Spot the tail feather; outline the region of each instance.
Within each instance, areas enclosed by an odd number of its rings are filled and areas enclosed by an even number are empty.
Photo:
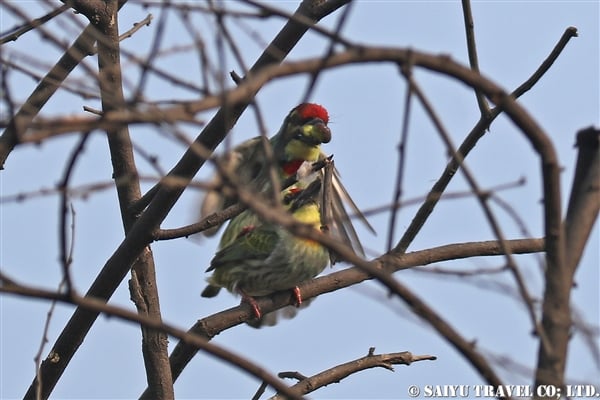
[[[207,285],[205,289],[202,291],[201,295],[202,297],[211,298],[217,296],[218,294],[221,289],[222,288],[217,286],[211,285]]]

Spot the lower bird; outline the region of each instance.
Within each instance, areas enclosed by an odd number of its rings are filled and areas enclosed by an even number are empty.
[[[298,306],[302,303],[302,297],[297,285],[313,278],[323,271],[329,262],[329,255],[327,249],[315,241],[295,236],[286,229],[274,223],[262,222],[251,210],[247,210],[231,220],[223,235],[219,249],[212,260],[207,272],[214,271],[208,279],[209,284],[202,293],[203,297],[215,297],[223,286],[232,293],[239,293],[244,301],[251,305],[255,315],[259,320],[263,314],[253,297],[268,295],[277,291],[292,289]],[[287,211],[299,222],[311,225],[316,229],[322,229],[320,208],[318,199],[322,183],[319,176],[307,185],[301,181],[285,189],[282,193],[282,202]],[[236,236],[228,235],[229,230],[236,232]]]

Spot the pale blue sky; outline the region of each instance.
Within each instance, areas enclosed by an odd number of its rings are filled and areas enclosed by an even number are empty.
[[[214,341],[253,360],[270,371],[296,370],[308,376],[366,354],[372,345],[379,352],[408,351],[439,356],[437,361],[397,367],[394,373],[381,369],[362,372],[311,395],[320,398],[404,398],[409,384],[483,384],[478,374],[429,327],[415,320],[399,300],[386,298],[380,284],[372,282],[322,296],[293,320],[259,331],[242,325],[218,335]],[[576,130],[599,123],[599,3],[595,1],[476,1],[472,4],[481,72],[509,91],[527,79],[545,58],[568,26],[576,26],[579,32],[547,74],[520,101],[553,140],[562,166],[563,204],[568,198],[575,158],[574,137]],[[335,155],[336,166],[359,207],[377,207],[392,201],[405,86],[396,66],[368,64],[340,68],[323,73],[310,99],[329,108],[333,140],[323,150]],[[486,353],[508,356],[530,367],[535,365],[538,347],[521,304],[487,286],[474,287],[460,279],[437,279],[410,270],[395,274]],[[406,47],[447,55],[460,62],[468,63],[460,1],[364,1],[355,3],[342,34],[350,40],[366,44]],[[136,398],[145,387],[139,328],[122,321],[100,317],[54,390],[53,398]],[[61,279],[57,237],[58,197],[47,196],[20,203],[0,204],[0,268],[15,279],[53,290]],[[521,133],[505,117],[499,117],[466,161],[483,189],[525,178],[527,185],[498,193],[520,213],[534,237],[543,233],[539,160]],[[216,240],[179,240],[153,244],[164,320],[188,329],[196,320],[237,304],[239,300],[226,292],[215,299],[200,298],[206,268],[216,248]],[[39,346],[49,303],[0,295],[0,398],[22,398],[34,374],[33,358]],[[73,273],[76,289],[83,293],[123,237],[114,188],[75,201],[76,231]],[[76,138],[69,136],[36,146],[17,147],[0,174],[0,197],[56,185]],[[477,201],[469,199],[442,201],[409,250],[416,250],[444,244],[494,238]],[[261,382],[201,353],[189,365],[175,384],[176,398],[250,398]],[[403,199],[423,196],[439,176],[447,158],[442,142],[420,108],[415,105],[411,120]],[[479,119],[474,93],[454,81],[419,70],[415,74],[457,144]],[[590,324],[599,325],[599,237],[596,225],[577,273],[572,302]],[[308,79],[301,77],[269,83],[257,98],[270,133],[276,131],[287,112],[302,99]],[[110,182],[111,170],[106,141],[101,132],[95,132],[78,163],[73,183]],[[152,128],[142,126],[131,129],[134,141],[150,153],[158,155],[160,164],[168,171],[185,149]],[[160,11],[128,4],[118,18],[123,31],[152,11],[156,20],[121,46],[143,57],[148,52]],[[53,65],[61,53],[36,33],[30,33],[2,47],[6,54],[24,53],[46,65]],[[598,368],[578,334],[572,339],[567,377],[600,385]],[[250,65],[283,24],[281,18],[245,21],[246,29],[259,34],[261,43],[240,35],[245,61]],[[159,65],[199,85],[197,57],[192,51],[159,60]],[[162,226],[174,227],[193,222],[200,193],[188,190]],[[45,115],[80,113],[83,105],[99,108],[98,102],[61,93],[42,110]],[[369,218],[379,235],[359,231],[370,256],[380,255],[386,247],[388,213]],[[318,35],[307,34],[289,57],[295,60],[322,55],[328,43]],[[537,256],[519,256],[518,261],[532,293],[538,298],[542,290]],[[235,144],[258,133],[253,112],[247,112],[233,130],[232,139]],[[191,43],[177,18],[170,16],[164,48]],[[146,97],[170,99],[181,97],[182,91],[152,78]],[[60,304],[51,322],[48,338],[52,344],[74,309]],[[11,81],[14,98],[22,102],[37,83],[15,73]],[[503,265],[500,257],[445,263],[446,268],[490,267]],[[492,207],[507,238],[523,237],[517,226],[499,207]],[[400,210],[395,236],[397,241],[417,210],[415,206]],[[59,26],[53,22],[47,27],[61,37],[72,38],[78,31],[68,18]],[[196,22],[209,48],[214,46],[211,20],[200,17]],[[125,282],[110,301],[133,309]],[[507,384],[529,384],[532,379],[497,369]],[[0,31],[5,32],[15,21],[3,8],[0,12]],[[459,174],[448,188],[453,192],[469,188]],[[128,80],[135,85],[139,71],[125,61]],[[31,17],[40,15],[38,2],[27,2]],[[296,1],[275,3],[291,11],[298,5]],[[324,27],[334,27],[337,15],[322,20]],[[154,173],[146,162],[139,161],[141,173]],[[231,56],[226,68],[241,72]],[[191,138],[197,134],[195,128],[184,127]],[[197,178],[209,177],[209,170],[202,170]],[[244,32],[231,22],[233,34]],[[93,68],[96,59],[86,60]],[[501,281],[513,283],[507,275]],[[226,2],[233,9],[238,3]]]

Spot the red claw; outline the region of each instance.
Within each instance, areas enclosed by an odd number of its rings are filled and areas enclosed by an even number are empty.
[[[257,319],[261,319],[262,315],[262,313],[258,304],[255,299],[251,296],[250,296],[241,290],[238,289],[238,290],[242,297],[242,302],[245,302],[251,306],[253,310],[254,314]]]
[[[296,302],[295,301],[295,306],[298,307],[302,304],[302,296],[299,288],[297,286],[292,289]]]

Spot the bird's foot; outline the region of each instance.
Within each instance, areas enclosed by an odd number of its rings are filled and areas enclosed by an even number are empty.
[[[292,289],[295,300],[295,306],[299,308],[302,303],[302,296],[299,288],[297,286]]]
[[[262,313],[258,304],[255,299],[251,296],[240,290],[238,290],[240,293],[242,297],[242,302],[244,302],[250,305],[256,318],[261,320],[262,314]]]

